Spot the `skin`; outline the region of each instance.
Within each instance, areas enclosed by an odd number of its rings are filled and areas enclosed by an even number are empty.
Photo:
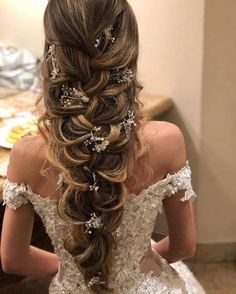
[[[24,276],[42,277],[47,275],[54,274],[58,271],[59,263],[57,255],[34,247],[30,245],[33,224],[34,212],[31,204],[26,204],[14,211],[6,207],[3,225],[1,244],[1,259],[3,270],[8,273],[12,273]],[[160,263],[158,254],[162,255],[168,262],[172,262],[186,258],[194,255],[196,238],[194,219],[192,205],[189,201],[181,203],[180,198],[184,196],[184,191],[180,191],[175,195],[163,201],[169,230],[169,235],[160,242],[151,241],[149,250],[142,260],[140,265],[141,271],[145,272],[155,268],[155,275],[159,274],[158,266]],[[185,144],[182,132],[174,125],[166,122],[151,121],[147,122],[143,122],[140,130],[150,143],[150,151],[147,156],[153,171],[153,177],[147,181],[142,173],[142,169],[134,171],[139,179],[139,186],[133,190],[127,186],[128,191],[138,194],[142,189],[162,179],[169,173],[175,172],[182,168],[186,162]],[[57,197],[56,184],[59,177],[53,169],[49,170],[46,177],[40,174],[40,170],[44,162],[45,154],[45,142],[41,136],[27,137],[20,140],[14,147],[11,152],[10,161],[8,169],[8,180],[19,184],[23,183],[31,186],[34,192],[45,197]]]

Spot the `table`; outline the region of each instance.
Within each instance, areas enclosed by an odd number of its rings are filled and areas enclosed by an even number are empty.
[[[21,92],[14,90],[3,88],[0,87],[0,105],[9,106],[13,106],[19,111],[30,111],[35,112],[35,103],[40,94],[28,91]],[[143,110],[146,117],[153,119],[169,110],[172,107],[173,103],[171,98],[166,97],[158,95],[149,95],[143,94],[140,99],[144,106]],[[9,156],[9,150],[4,149],[0,147],[0,166],[3,161],[8,160]],[[1,198],[2,184],[4,179],[0,177],[0,202]]]

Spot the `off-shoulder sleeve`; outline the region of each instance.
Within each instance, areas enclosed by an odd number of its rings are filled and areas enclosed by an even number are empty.
[[[171,196],[175,194],[181,190],[185,190],[184,195],[181,199],[181,201],[184,201],[193,200],[196,198],[196,194],[193,190],[191,179],[191,171],[188,160],[185,166],[180,170],[177,172],[173,174],[168,174],[165,179],[163,183],[164,184],[163,199],[164,199]]]
[[[25,185],[23,184],[19,185],[15,183],[10,182],[9,180],[5,180],[4,184],[3,185],[3,205],[5,205],[10,208],[10,209],[15,210],[21,206],[21,205],[26,204],[29,202],[27,198],[27,189]]]

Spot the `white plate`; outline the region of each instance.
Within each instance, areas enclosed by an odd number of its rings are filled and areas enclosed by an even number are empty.
[[[16,113],[16,110],[12,107],[7,108],[1,107],[0,108],[0,118],[2,118],[2,119],[14,117]]]
[[[0,147],[2,147],[8,149],[12,149],[12,148],[14,144],[10,143],[6,140],[8,133],[10,132],[11,128],[19,124],[22,124],[26,122],[30,119],[34,119],[35,118],[31,113],[27,113],[26,115],[21,117],[17,117],[10,119],[5,120],[5,124],[4,126],[0,128]]]

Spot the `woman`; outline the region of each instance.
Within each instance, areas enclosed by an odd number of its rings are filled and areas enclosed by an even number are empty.
[[[8,172],[8,178],[4,185],[4,199],[7,206],[3,226],[1,250],[2,264],[5,271],[27,276],[39,277],[50,274],[54,275],[49,289],[49,293],[110,293],[113,289],[113,293],[205,293],[185,265],[178,261],[172,267],[168,264],[193,255],[195,250],[195,233],[191,199],[195,198],[191,185],[191,172],[186,159],[184,141],[181,131],[173,125],[165,122],[146,121],[142,119],[138,97],[141,87],[137,81],[138,31],[135,17],[131,8],[126,0],[68,0],[62,1],[50,0],[46,9],[44,21],[46,37],[45,50],[45,59],[43,63],[43,101],[45,109],[39,122],[40,135],[33,137],[25,137],[16,144],[12,150]],[[30,245],[34,210],[39,214],[51,239],[55,250],[55,254],[40,250]],[[169,236],[157,243],[150,241],[157,213],[161,211],[163,204],[169,225]]]

